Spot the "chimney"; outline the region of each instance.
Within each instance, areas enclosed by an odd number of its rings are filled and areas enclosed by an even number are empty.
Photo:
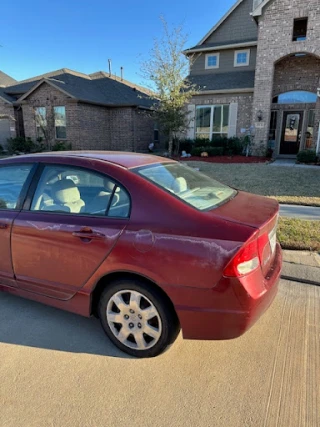
[[[113,76],[112,75],[112,63],[111,59],[108,59],[109,69],[109,77]]]
[[[123,70],[124,70],[122,66],[121,67],[121,81],[123,81]]]

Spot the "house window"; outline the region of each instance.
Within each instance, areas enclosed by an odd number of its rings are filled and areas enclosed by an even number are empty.
[[[317,94],[315,93],[310,92],[306,91],[290,91],[281,94],[273,98],[273,103],[282,104],[288,104],[307,103],[316,103],[317,101]]]
[[[219,64],[220,54],[218,53],[214,54],[207,54],[206,57],[206,61],[205,68],[208,69],[215,69],[219,68]]]
[[[306,136],[306,148],[309,149],[313,148],[314,147],[313,143],[314,135],[315,115],[315,110],[309,110],[308,115],[308,120]]]
[[[154,143],[158,143],[159,141],[159,132],[158,125],[156,122],[154,125]]]
[[[58,107],[54,107],[54,111],[55,131],[55,135],[56,139],[66,139],[66,114],[65,107],[63,106],[56,106]]]
[[[46,107],[36,107],[35,110],[36,133],[38,139],[39,138],[45,138],[45,135],[47,126],[46,111]]]
[[[229,128],[229,105],[215,105],[211,106],[201,106],[197,107],[196,112],[196,138],[213,139],[216,137],[227,137]]]
[[[277,134],[278,116],[278,111],[271,111],[270,124],[269,135],[268,148],[272,149],[273,150],[275,149],[276,139]]]
[[[237,67],[244,66],[248,66],[250,61],[250,49],[246,49],[248,50],[243,50],[235,51],[234,60],[234,66]]]
[[[305,41],[307,37],[308,18],[300,18],[294,20],[293,37],[293,41]]]

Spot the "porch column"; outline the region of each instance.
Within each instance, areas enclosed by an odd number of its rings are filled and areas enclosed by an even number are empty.
[[[314,136],[313,143],[315,150],[317,147],[317,143],[319,135],[320,114],[320,97],[318,97],[316,105],[315,113],[314,132]]]
[[[257,62],[257,66],[255,78],[255,83],[253,107],[253,112],[252,123],[255,129],[253,154],[262,155],[262,153],[267,147],[270,121],[272,97],[274,72],[274,64],[271,62],[269,57],[265,56],[260,52],[261,56]],[[256,118],[260,110],[262,113],[262,120],[260,121]]]

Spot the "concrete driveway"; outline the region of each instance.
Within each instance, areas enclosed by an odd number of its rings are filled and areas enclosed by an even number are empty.
[[[145,360],[132,359],[117,351],[104,336],[96,319],[85,319],[0,292],[0,427],[62,426],[83,427],[160,426],[287,427],[316,427],[320,425],[320,287],[282,281],[277,298],[268,312],[251,331],[237,340],[226,342],[195,342],[179,340],[167,353],[155,359]]]

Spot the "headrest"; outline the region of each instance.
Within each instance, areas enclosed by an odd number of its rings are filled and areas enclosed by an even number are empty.
[[[112,193],[115,185],[114,182],[110,181],[110,179],[106,178],[104,178],[104,186],[107,191],[111,193]]]
[[[185,191],[188,189],[186,179],[182,177],[177,177],[179,178],[176,178],[173,185],[173,190],[175,194],[180,193]]]
[[[77,187],[72,180],[68,179],[62,179],[64,180],[60,180],[53,184],[52,189],[52,197],[57,201],[62,204],[74,203],[80,200],[80,195],[79,191]]]

